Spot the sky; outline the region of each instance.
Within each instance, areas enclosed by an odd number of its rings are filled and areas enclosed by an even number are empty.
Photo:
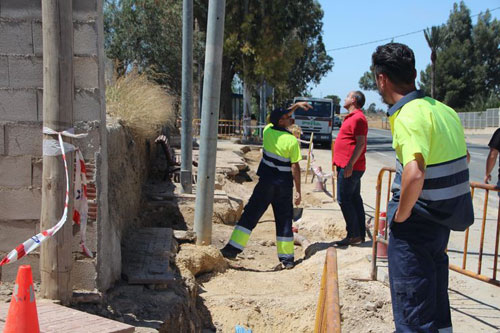
[[[318,0],[324,12],[323,23],[323,42],[329,55],[333,57],[334,63],[333,69],[325,76],[317,86],[311,85],[311,92],[313,97],[322,97],[332,94],[339,96],[342,104],[349,91],[360,90],[358,83],[364,72],[368,71],[371,63],[371,55],[377,46],[390,42],[392,37],[421,30],[431,26],[446,23],[456,1],[448,0],[361,0],[356,2],[332,0]],[[394,38],[394,41],[406,44],[414,50],[418,75],[430,62],[430,50],[425,40],[423,32],[402,37]],[[500,0],[465,0],[465,4],[473,15],[500,7]],[[365,107],[375,102],[378,108],[387,109],[376,91],[364,91],[366,98]],[[331,50],[338,48],[375,41],[384,39],[388,39],[362,46],[336,50]],[[491,12],[493,18],[500,19],[500,8]],[[473,25],[477,23],[477,17],[472,17]]]

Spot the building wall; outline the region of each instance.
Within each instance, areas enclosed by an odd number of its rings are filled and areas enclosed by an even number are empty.
[[[0,256],[4,255],[40,230],[39,224],[41,203],[43,96],[43,77],[41,0],[0,0]],[[73,0],[74,40],[74,70],[75,84],[74,107],[74,125],[76,133],[89,132],[88,137],[74,142],[84,154],[88,168],[90,209],[87,233],[87,246],[97,255],[97,259],[85,259],[79,253],[80,235],[76,227],[72,247],[75,260],[73,264],[72,281],[75,288],[106,290],[120,274],[120,265],[110,258],[115,251],[119,251],[119,242],[109,230],[107,187],[108,180],[104,72],[103,27],[102,0]],[[2,281],[14,280],[19,264],[32,263],[35,280],[39,278],[38,252],[33,252],[29,257],[2,267]]]

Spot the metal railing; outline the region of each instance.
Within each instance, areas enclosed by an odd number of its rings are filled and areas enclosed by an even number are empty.
[[[316,315],[315,326],[314,333],[334,333],[341,332],[341,326],[338,281],[337,257],[336,248],[330,247],[327,251],[321,282],[321,286]]]
[[[495,241],[494,249],[492,276],[487,276],[482,273],[485,240],[486,220],[488,208],[489,191],[500,192],[500,189],[493,185],[484,184],[475,182],[470,182],[472,198],[476,189],[481,189],[485,190],[485,194],[483,206],[483,212],[479,245],[477,272],[467,269],[467,258],[468,254],[470,227],[465,231],[464,238],[464,245],[462,261],[462,265],[449,264],[449,269],[484,282],[500,287],[500,282],[497,278],[498,262],[500,235],[500,205],[497,213]],[[386,212],[388,203],[390,199],[390,191],[392,175],[396,170],[392,168],[385,167],[380,170],[377,181],[376,192],[375,217],[373,236],[372,253],[372,261],[371,276],[372,280],[377,280],[377,242],[388,245],[387,230],[388,223],[387,222],[385,228],[384,238],[378,238],[377,234],[379,226],[380,209],[382,193],[382,185],[384,174],[389,171],[389,176],[387,189],[386,206]]]
[[[377,280],[377,268],[376,264],[377,254],[377,243],[388,245],[388,234],[387,230],[388,226],[388,223],[385,224],[385,230],[383,238],[378,238],[379,223],[380,215],[380,206],[381,202],[382,186],[384,175],[387,171],[389,173],[387,185],[386,208],[387,213],[387,208],[390,198],[391,188],[392,174],[396,172],[395,168],[389,167],[383,167],[379,172],[377,180],[376,191],[375,218],[374,216],[373,242],[372,245],[372,261],[371,276],[372,280]]]
[[[496,232],[494,252],[493,263],[493,269],[491,277],[482,274],[482,267],[484,251],[486,220],[488,205],[489,193],[490,191],[499,192],[499,190],[496,186],[474,182],[471,182],[471,194],[474,198],[475,189],[481,189],[485,190],[485,194],[483,208],[483,212],[481,228],[480,243],[478,257],[478,264],[477,271],[467,270],[467,260],[469,240],[469,228],[466,230],[464,238],[464,245],[462,261],[462,266],[451,264],[449,265],[450,269],[465,275],[488,283],[500,287],[500,282],[497,278],[498,256],[500,232],[500,206],[497,214],[496,227]]]
[[[464,112],[456,113],[459,117],[464,128],[473,129],[480,129],[488,127],[499,127],[499,118],[500,108],[494,108],[492,109],[487,109],[486,111],[470,112]]]

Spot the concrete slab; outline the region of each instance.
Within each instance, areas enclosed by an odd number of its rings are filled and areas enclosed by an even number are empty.
[[[68,332],[77,333],[91,332],[110,333],[127,333],[135,331],[135,327],[122,323],[59,305],[53,303],[45,300],[37,300],[37,310],[40,329],[41,333],[57,332],[58,333]],[[2,303],[0,306],[0,331],[3,331],[10,303]]]
[[[173,233],[171,228],[142,228],[128,235],[123,243],[124,247],[122,251],[122,274],[126,277],[129,284],[162,284],[170,282],[174,279],[174,275],[171,271],[169,263],[170,263]]]

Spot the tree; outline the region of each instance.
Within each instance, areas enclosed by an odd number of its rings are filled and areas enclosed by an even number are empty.
[[[260,85],[264,80],[275,88],[275,95],[278,100],[283,100],[303,93],[309,83],[317,83],[331,68],[333,64],[332,58],[327,55],[321,36],[323,12],[318,2],[313,0],[299,0],[291,2],[283,0],[267,1],[232,0],[226,2],[226,15],[222,81],[221,114],[225,117],[230,117],[230,83],[236,73],[246,84],[255,86]],[[200,10],[194,14],[199,21],[201,27],[206,19],[206,11]],[[205,8],[208,0],[198,0],[199,8]]]
[[[182,44],[182,0],[106,0],[104,4],[104,16],[105,48],[108,57],[115,60],[118,75],[124,75],[132,66],[136,66],[139,72],[145,72],[168,90],[179,97],[181,93]],[[198,31],[194,31],[194,37],[193,50],[195,59],[202,59],[204,47],[202,42],[204,35]]]
[[[363,74],[363,75],[359,80],[359,87],[364,90],[377,90],[377,86],[375,81],[373,73],[370,71],[368,71]]]
[[[431,97],[435,99],[435,65],[437,57],[437,53],[438,49],[441,45],[444,36],[440,27],[436,26],[433,26],[424,30],[424,35],[428,45],[430,47],[431,51]]]
[[[332,99],[334,104],[339,105],[340,105],[341,99],[339,96],[335,95],[328,95],[324,97],[327,98]]]

